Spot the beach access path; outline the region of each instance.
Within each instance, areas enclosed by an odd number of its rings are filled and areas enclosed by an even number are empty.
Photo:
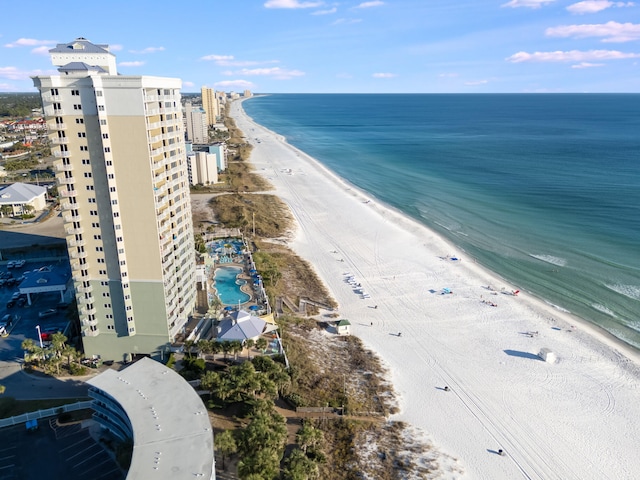
[[[390,371],[390,379],[399,397],[400,412],[392,418],[408,422],[441,452],[440,478],[503,480],[525,479],[564,480],[640,478],[640,361],[636,353],[584,323],[523,292],[509,295],[516,288],[483,268],[431,231],[343,181],[313,159],[285,142],[283,138],[254,123],[243,111],[240,102],[233,102],[230,107],[237,124],[254,146],[250,162],[275,186],[276,194],[288,204],[299,226],[289,246],[312,264],[339,304],[340,316],[351,320],[352,332],[378,353]],[[370,296],[363,299],[344,278],[349,272]],[[559,358],[555,364],[542,361],[537,355],[541,348],[548,348]]]

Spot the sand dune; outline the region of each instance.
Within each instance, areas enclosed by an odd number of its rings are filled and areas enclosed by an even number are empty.
[[[242,111],[240,102],[232,103],[231,114],[254,146],[251,162],[276,187],[276,192],[289,206],[299,226],[291,247],[312,264],[339,303],[341,316],[352,321],[354,333],[381,356],[391,371],[391,380],[400,396],[400,413],[395,417],[417,427],[442,452],[456,459],[462,474],[443,463],[441,478],[500,479],[640,479],[640,359],[637,354],[596,329],[523,292],[514,297],[512,286],[484,269],[439,236],[339,179],[315,160],[286,143],[283,138],[252,122]],[[353,275],[370,298],[363,298],[345,279],[345,272]],[[541,348],[549,348],[557,357],[555,364],[542,361],[537,355]]]

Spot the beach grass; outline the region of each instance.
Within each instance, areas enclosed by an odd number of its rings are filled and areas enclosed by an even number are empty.
[[[230,194],[216,196],[211,199],[209,203],[218,222],[229,228],[239,228],[244,229],[246,233],[252,233],[255,226],[255,236],[260,237],[276,238],[286,236],[293,226],[293,219],[286,205],[277,196],[262,194]]]

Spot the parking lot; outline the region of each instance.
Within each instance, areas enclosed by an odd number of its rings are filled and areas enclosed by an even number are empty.
[[[19,287],[28,277],[39,274],[38,270],[48,268],[53,272],[68,272],[68,266],[61,262],[51,263],[46,263],[41,262],[21,262],[16,265],[9,264],[0,267],[0,336],[0,360],[8,361],[22,357],[21,342],[28,337],[39,345],[38,330],[42,333],[42,339],[45,343],[50,334],[59,331],[64,332],[69,322],[67,315],[68,307],[63,304],[60,292],[46,292],[31,294],[31,306],[27,300],[26,295],[20,295]],[[69,299],[69,292],[65,298]]]
[[[33,480],[45,478],[73,480],[120,480],[126,477],[103,446],[96,442],[87,429],[78,424],[60,427],[55,424],[55,419],[40,419],[38,423],[38,429],[29,433],[24,425],[0,429],[0,479]]]

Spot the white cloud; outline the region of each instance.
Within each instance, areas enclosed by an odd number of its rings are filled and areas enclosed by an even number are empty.
[[[213,54],[211,55],[207,55],[200,58],[200,60],[210,61],[221,62],[232,61],[235,57],[231,55],[217,55]]]
[[[20,38],[14,42],[3,45],[8,48],[23,47],[52,46],[49,48],[53,48],[53,46],[59,42],[52,40],[41,40],[25,38]]]
[[[142,50],[130,50],[130,53],[139,54],[148,54],[163,51],[166,49],[164,47],[148,47]]]
[[[332,14],[337,12],[337,8],[335,7],[333,7],[333,8],[325,10],[319,10],[315,12],[314,12],[310,15],[323,15]]]
[[[488,80],[477,80],[475,81],[468,81],[464,83],[464,85],[469,86],[476,86],[483,85],[488,83]]]
[[[28,79],[32,76],[46,74],[41,70],[37,70],[27,71],[18,69],[17,67],[10,66],[8,67],[0,67],[0,78],[3,78],[11,80],[24,80]]]
[[[544,4],[552,2],[556,0],[511,0],[506,3],[501,5],[501,7],[507,7],[516,8],[521,7],[536,8],[540,8]]]
[[[120,44],[110,44],[109,47],[109,51],[111,52],[118,51],[122,51],[124,47]]]
[[[391,73],[373,73],[372,76],[374,78],[392,78],[397,77],[397,74]]]
[[[126,61],[118,63],[118,66],[127,67],[137,67],[142,66],[146,63],[143,61]]]
[[[31,53],[38,55],[42,55],[47,56],[49,55],[49,50],[53,47],[49,46],[40,46],[31,50]]]
[[[548,28],[545,32],[546,36],[579,38],[594,37],[604,37],[602,41],[606,43],[621,43],[640,39],[640,24],[625,23],[623,24],[617,22],[611,21],[604,24],[565,25],[557,27]]]
[[[580,14],[595,13],[611,7],[630,7],[634,6],[634,2],[614,2],[606,0],[584,0],[565,7],[570,12],[576,14]]]
[[[332,26],[341,24],[346,25],[354,24],[362,22],[362,19],[350,19],[340,18],[331,23]]]
[[[289,70],[283,69],[279,67],[273,67],[271,68],[241,69],[238,73],[242,75],[255,76],[268,76],[272,77],[276,79],[290,79],[296,77],[304,76],[306,74],[304,72],[297,70]]]
[[[571,68],[576,69],[580,69],[605,66],[604,65],[606,64],[599,63],[581,62],[580,64],[576,64],[571,66]]]
[[[273,8],[292,9],[309,8],[313,8],[318,7],[323,5],[322,1],[313,2],[305,1],[301,2],[298,0],[269,0],[263,4],[265,8]]]
[[[214,83],[214,88],[223,90],[228,89],[232,90],[233,89],[241,90],[248,89],[254,89],[256,85],[249,81],[243,80],[237,79],[239,80],[234,80],[222,81]]]
[[[574,50],[570,51],[538,52],[531,53],[525,52],[519,52],[505,59],[511,63],[534,62],[585,62],[594,61],[613,60],[633,58],[640,58],[640,53],[628,53],[612,50],[597,50],[583,51]]]
[[[358,8],[362,9],[366,8],[370,8],[384,5],[384,1],[375,0],[377,1],[371,1],[363,2],[353,8]]]

